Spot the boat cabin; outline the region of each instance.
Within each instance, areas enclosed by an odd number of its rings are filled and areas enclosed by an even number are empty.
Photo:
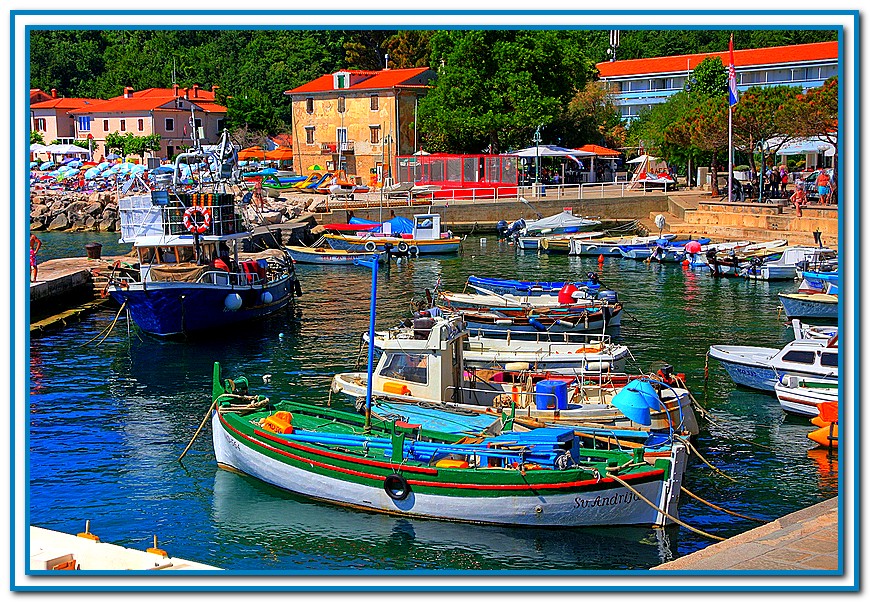
[[[835,333],[830,339],[804,339],[792,341],[771,358],[771,367],[779,374],[797,373],[801,374],[810,373],[815,375],[837,377],[839,364],[838,345],[838,337]]]
[[[463,369],[462,350],[463,342],[467,336],[462,318],[457,316],[444,321],[425,316],[414,318],[412,331],[404,329],[388,331],[383,340],[379,342],[383,352],[373,372],[373,391],[383,391],[390,394],[407,395],[428,399],[440,399],[458,402],[456,385],[462,383]],[[408,338],[411,331],[413,338]]]
[[[413,239],[418,240],[437,240],[444,237],[449,237],[450,233],[441,233],[441,216],[438,214],[423,214],[421,215],[414,215],[414,220]]]

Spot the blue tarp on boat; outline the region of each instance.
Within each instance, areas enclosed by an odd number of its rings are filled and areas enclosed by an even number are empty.
[[[397,216],[382,223],[389,223],[391,227],[391,233],[394,235],[407,233],[410,234],[414,232],[414,222],[406,218]],[[366,225],[381,224],[381,222],[367,220],[355,217],[351,217],[348,223],[356,225]],[[370,231],[376,232],[380,232],[383,227],[379,227]]]

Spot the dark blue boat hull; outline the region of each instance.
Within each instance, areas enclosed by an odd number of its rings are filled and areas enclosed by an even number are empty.
[[[134,322],[144,332],[157,336],[170,336],[217,333],[230,326],[269,315],[287,307],[293,300],[293,283],[289,278],[281,280],[266,287],[238,287],[173,283],[149,283],[144,287],[134,285],[126,289],[115,286],[109,292],[118,303],[125,303]],[[241,307],[233,311],[226,308],[227,297],[237,293],[242,299]],[[269,303],[264,303],[263,295],[267,292],[273,297]]]

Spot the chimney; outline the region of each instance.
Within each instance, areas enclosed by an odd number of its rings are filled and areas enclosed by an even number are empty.
[[[216,85],[212,85],[211,90],[212,93],[215,94],[217,89],[219,89],[220,86]]]
[[[178,96],[179,87],[177,83],[174,83],[172,87],[173,92],[173,96],[176,97]]]
[[[57,98],[57,90],[54,88],[52,88],[51,91],[51,97],[53,98]]]
[[[124,98],[132,98],[133,88],[131,87],[125,87],[124,90]]]
[[[386,54],[384,55],[385,63],[384,69],[387,70],[389,69],[389,54]]]
[[[198,84],[194,84],[192,88],[193,94],[193,98],[198,98],[199,85]]]
[[[189,98],[189,88],[184,87],[184,98],[187,99]]]

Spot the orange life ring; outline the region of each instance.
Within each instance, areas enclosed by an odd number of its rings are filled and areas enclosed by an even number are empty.
[[[183,216],[183,224],[188,231],[194,234],[203,234],[209,229],[212,220],[210,210],[204,207],[194,206],[187,209]],[[198,214],[199,218],[196,217]]]

